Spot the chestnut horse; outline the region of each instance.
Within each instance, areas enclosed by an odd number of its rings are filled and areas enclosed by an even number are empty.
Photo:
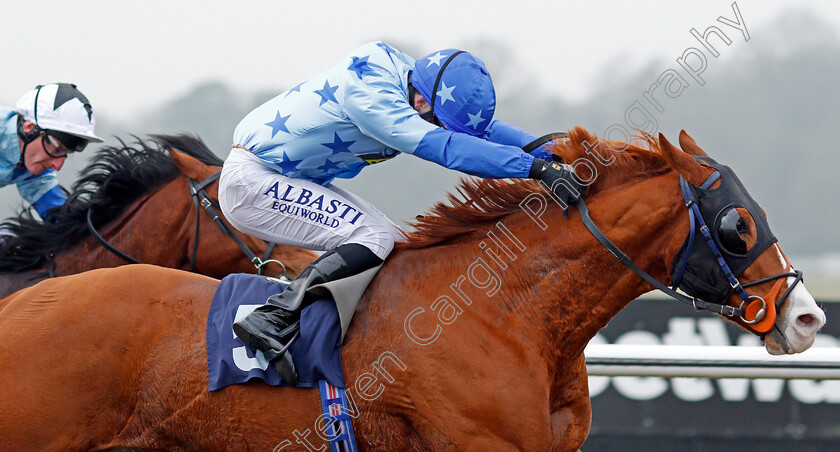
[[[341,350],[359,450],[576,450],[584,443],[591,421],[584,353],[586,343],[623,307],[652,287],[617,261],[586,230],[577,209],[570,209],[568,219],[535,181],[466,180],[458,188],[471,202],[452,196],[447,204],[437,204],[387,261],[365,293]],[[209,392],[205,345],[206,314],[218,281],[204,276],[138,264],[45,281],[0,301],[0,450],[324,450],[318,391],[269,386],[258,380]],[[712,171],[663,139],[648,139],[654,150],[633,146],[617,153],[579,127],[554,149],[568,163],[595,155],[590,164],[600,173],[585,195],[592,217],[606,235],[651,276],[667,284],[672,260],[690,229],[678,182],[678,174],[697,185]],[[800,353],[811,346],[826,317],[800,283],[780,305],[773,330],[764,337],[770,353]],[[766,249],[739,278],[749,282],[788,271],[780,249],[774,245]],[[750,294],[767,294],[773,281],[749,287]],[[700,151],[684,133],[679,142],[688,152]],[[744,230],[743,237],[749,244],[755,231]],[[741,301],[734,296],[726,302],[738,306]],[[795,278],[781,278],[785,286]]]
[[[190,270],[195,255],[195,271],[215,278],[238,272],[255,272],[255,267],[232,238],[226,236],[203,209],[197,218],[188,182],[189,178],[202,182],[221,169],[222,161],[212,153],[200,139],[183,136],[155,136],[153,143],[137,142],[136,146],[107,147],[97,152],[91,164],[83,170],[66,203],[55,214],[55,223],[45,223],[31,217],[29,210],[24,210],[18,218],[5,222],[6,228],[16,234],[0,250],[0,284],[1,297],[53,275],[67,275],[103,267],[112,267],[128,263],[125,259],[108,250],[89,233],[88,217],[104,239],[121,252],[144,263]],[[269,257],[285,264],[290,277],[295,275],[317,256],[313,252],[289,246],[276,246]],[[267,246],[264,241],[241,234],[236,235],[260,258]],[[218,184],[214,182],[205,187],[207,195],[216,200]],[[283,270],[278,264],[269,264],[265,270],[275,275]],[[197,220],[200,228],[198,250],[194,250]]]

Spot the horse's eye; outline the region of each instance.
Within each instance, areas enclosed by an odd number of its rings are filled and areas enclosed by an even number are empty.
[[[747,254],[747,244],[742,236],[749,233],[747,222],[742,219],[738,211],[733,207],[728,207],[722,212],[718,216],[716,231],[719,244],[728,252],[731,254],[743,256]]]
[[[736,224],[736,228],[739,235],[745,235],[749,233],[749,230],[747,224],[740,216]]]

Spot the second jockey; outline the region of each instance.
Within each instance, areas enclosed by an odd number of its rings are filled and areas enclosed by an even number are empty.
[[[14,109],[0,106],[0,186],[16,184],[20,195],[33,206],[43,220],[50,220],[48,210],[63,205],[67,197],[59,186],[55,172],[60,170],[69,154],[82,151],[88,143],[103,141],[94,132],[95,120],[89,100],[71,83],[53,83],[38,86],[19,99]]]

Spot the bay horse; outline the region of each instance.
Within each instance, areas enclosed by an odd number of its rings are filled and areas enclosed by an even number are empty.
[[[583,444],[591,424],[584,346],[626,304],[652,288],[602,247],[585,228],[577,208],[564,213],[533,180],[468,180],[460,182],[459,191],[468,201],[451,194],[447,203],[438,203],[395,250],[366,291],[341,350],[359,450],[527,450],[576,450]],[[204,276],[152,266],[130,265],[44,281],[0,301],[0,450],[326,450],[318,436],[320,407],[318,391],[272,387],[258,380],[209,392],[205,350],[206,315],[218,281]],[[553,149],[567,163],[590,156],[598,174],[584,195],[594,221],[636,264],[659,281],[669,283],[671,263],[690,229],[677,177],[699,186],[712,171],[662,137],[647,139],[651,146],[628,145],[620,153],[579,127]],[[781,302],[773,328],[763,337],[769,353],[799,353],[810,347],[826,318],[802,284],[792,286],[793,276],[780,279],[787,297],[773,296],[769,302]],[[768,247],[739,277],[747,282],[789,271],[779,246]],[[703,151],[684,133],[679,136],[682,149],[696,155]],[[769,281],[748,288],[751,295],[767,294],[775,282]],[[755,239],[753,230],[742,231],[747,244]],[[741,301],[734,295],[724,302],[738,306]]]
[[[176,136],[157,135],[147,143],[138,139],[134,147],[120,141],[120,145],[99,150],[73,187],[66,203],[54,213],[55,222],[43,222],[33,217],[27,208],[17,218],[4,222],[5,228],[16,234],[0,247],[0,296],[4,297],[15,291],[33,284],[49,276],[68,275],[102,267],[113,267],[130,262],[106,248],[90,232],[88,217],[97,232],[120,252],[144,263],[196,271],[214,277],[240,272],[255,272],[255,267],[232,238],[227,236],[204,211],[197,216],[188,180],[203,181],[218,171],[223,162],[210,151],[200,139],[184,135]],[[289,246],[276,246],[269,257],[283,263],[290,276],[295,275],[317,256],[313,252]],[[267,246],[264,241],[237,233],[246,246],[260,256]],[[213,200],[217,199],[218,184],[214,182],[205,187],[205,193]],[[265,270],[276,275],[283,269],[272,263]],[[196,221],[200,231],[196,243]]]

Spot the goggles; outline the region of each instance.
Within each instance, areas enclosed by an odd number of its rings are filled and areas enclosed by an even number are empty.
[[[48,130],[42,130],[42,144],[45,151],[50,157],[57,158],[63,158],[74,152],[82,152],[88,144],[87,140],[66,133]]]

